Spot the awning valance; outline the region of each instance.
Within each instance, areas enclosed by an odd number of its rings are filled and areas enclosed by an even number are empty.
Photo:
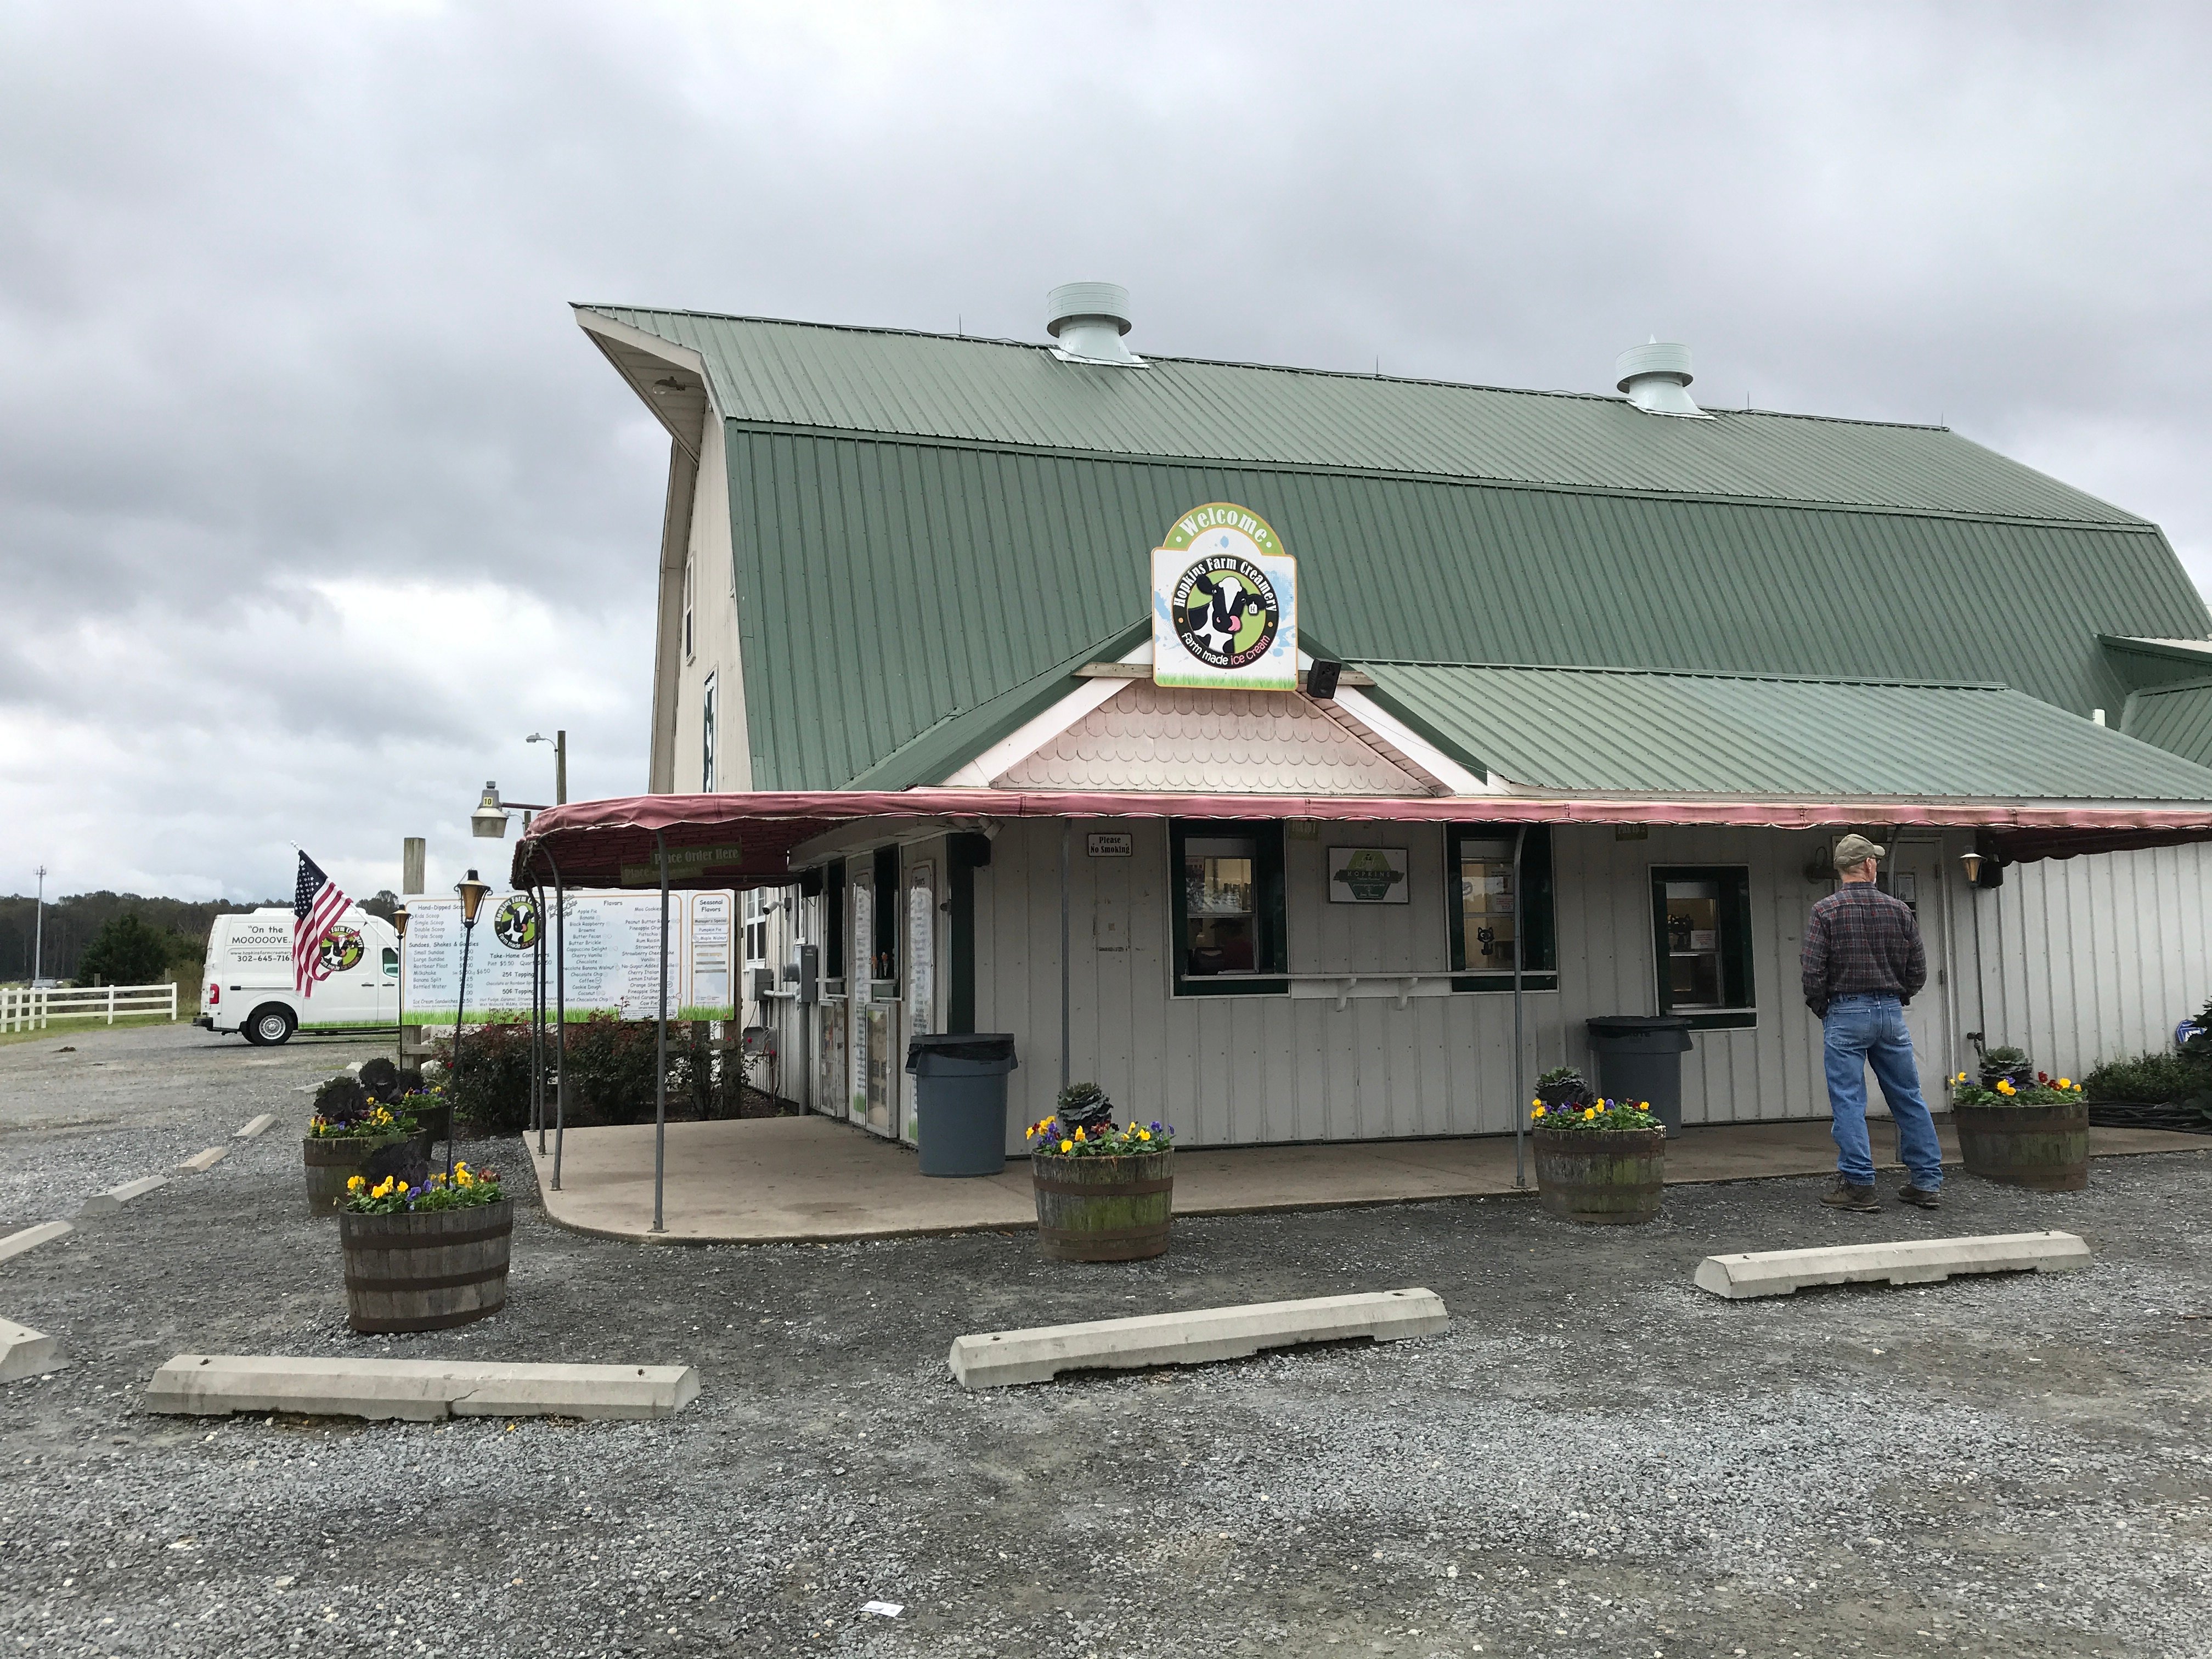
[[[656,836],[665,842],[672,887],[735,888],[786,884],[797,878],[787,859],[792,849],[842,824],[942,820],[957,828],[1019,818],[1122,819],[1139,818],[1707,825],[1803,830],[1888,825],[1978,830],[1986,845],[2010,861],[2212,839],[2212,801],[2176,805],[1911,799],[1590,799],[1468,796],[1434,798],[1009,792],[959,787],[888,792],[732,793],[649,795],[569,804],[540,812],[514,849],[511,875],[518,886],[560,880],[568,886],[651,886],[658,881]]]

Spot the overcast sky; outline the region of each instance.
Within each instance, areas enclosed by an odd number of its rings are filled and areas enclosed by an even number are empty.
[[[1690,343],[1708,403],[1936,422],[2161,522],[2201,585],[2212,585],[2211,9],[2021,6],[940,5],[114,5],[0,3],[0,891],[112,889],[235,899],[289,893],[295,840],[357,893],[398,884],[400,838],[430,836],[434,890],[473,858],[465,816],[487,776],[516,799],[550,797],[550,752],[525,736],[568,729],[573,796],[637,793],[646,785],[653,591],[667,442],[572,322],[568,301],[605,301],[1040,338],[1048,287],[1097,277],[1133,289],[1136,349],[1559,388],[1608,391],[1614,354],[1652,334]]]

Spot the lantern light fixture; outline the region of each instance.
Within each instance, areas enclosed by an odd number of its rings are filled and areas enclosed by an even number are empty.
[[[1961,855],[1960,860],[1967,884],[1971,887],[1979,886],[1978,879],[1984,856],[1978,851],[1970,850]]]
[[[477,870],[471,868],[464,881],[456,884],[455,890],[462,901],[464,927],[473,928],[482,901],[491,890],[489,884],[479,880]]]

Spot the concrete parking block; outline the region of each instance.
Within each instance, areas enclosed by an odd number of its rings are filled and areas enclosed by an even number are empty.
[[[226,1158],[229,1151],[228,1147],[218,1146],[206,1149],[181,1162],[178,1168],[199,1172],[204,1172]]]
[[[1808,1285],[1885,1281],[1894,1285],[1936,1282],[1960,1274],[2028,1271],[2063,1272],[2084,1267],[2091,1258],[2088,1245],[2075,1235],[2048,1231],[2029,1233],[1905,1241],[1710,1256],[1695,1269],[1694,1282],[1702,1289],[1731,1300],[1785,1294]]]
[[[58,1339],[0,1317],[0,1383],[11,1382],[58,1370],[65,1364],[58,1356]]]
[[[125,1203],[167,1184],[169,1176],[164,1175],[143,1177],[95,1195],[83,1202],[78,1212],[79,1217],[94,1217],[115,1212]]]
[[[425,1421],[455,1416],[553,1415],[580,1418],[641,1419],[671,1417],[699,1394],[697,1372],[690,1366],[640,1366],[182,1354],[162,1364],[148,1386],[148,1408],[161,1413],[206,1415],[242,1412],[275,1412]]]
[[[1449,1321],[1442,1298],[1424,1287],[1226,1307],[957,1337],[948,1358],[954,1376],[969,1389],[1047,1381],[1062,1370],[1200,1363],[1248,1356],[1265,1349],[1365,1337],[1382,1341],[1429,1334],[1444,1329]]]
[[[234,1133],[234,1139],[250,1139],[257,1137],[275,1125],[277,1120],[274,1114],[264,1114],[255,1116]]]
[[[65,1221],[53,1221],[26,1229],[0,1239],[0,1261],[5,1261],[44,1243],[58,1238],[74,1231],[72,1224]]]

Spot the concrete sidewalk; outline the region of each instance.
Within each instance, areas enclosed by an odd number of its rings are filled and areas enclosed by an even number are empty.
[[[696,1243],[814,1242],[1035,1226],[1028,1164],[1014,1160],[1000,1176],[943,1180],[921,1176],[912,1151],[822,1116],[671,1123],[667,1127],[664,1234],[651,1233],[654,1132],[650,1125],[569,1130],[564,1141],[562,1191],[553,1191],[550,1150],[538,1157],[536,1135],[525,1136],[549,1218],[580,1232],[638,1241]],[[1512,1137],[1188,1150],[1176,1158],[1175,1213],[1199,1215],[1352,1206],[1515,1192]],[[1834,1150],[1825,1120],[1689,1128],[1668,1145],[1668,1184],[1819,1175],[1834,1170]],[[2095,1128],[2091,1131],[2093,1156],[2212,1150],[2212,1139],[2158,1131]],[[1884,1152],[1894,1138],[1885,1121],[1875,1120],[1876,1155],[1885,1170],[1899,1167]],[[1957,1163],[1957,1146],[1947,1117],[1937,1118],[1948,1163]]]

